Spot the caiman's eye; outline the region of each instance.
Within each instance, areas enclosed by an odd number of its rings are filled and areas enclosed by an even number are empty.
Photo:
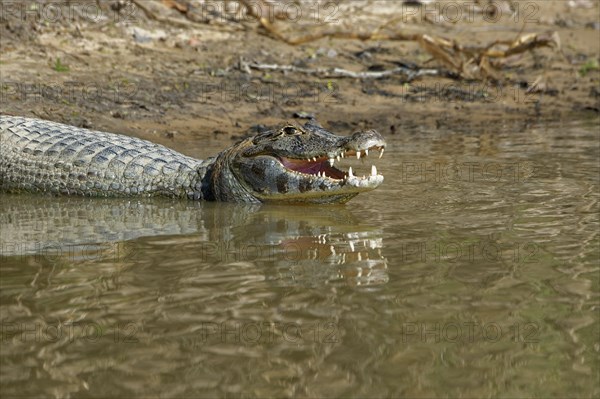
[[[283,128],[284,133],[289,135],[293,135],[298,134],[298,130],[295,127],[291,126],[287,126]]]

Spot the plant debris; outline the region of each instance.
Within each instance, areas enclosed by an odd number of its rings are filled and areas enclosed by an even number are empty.
[[[455,40],[441,37],[430,34],[404,32],[400,29],[390,29],[397,18],[385,22],[378,27],[370,31],[358,31],[354,29],[330,29],[310,32],[301,36],[289,36],[285,34],[270,21],[260,9],[266,9],[267,5],[263,0],[258,1],[240,0],[245,7],[247,14],[254,17],[269,35],[290,45],[299,45],[325,38],[333,38],[352,39],[364,41],[415,41],[436,60],[451,71],[466,79],[501,81],[501,76],[499,72],[502,63],[494,60],[506,58],[542,47],[547,47],[560,50],[560,39],[558,33],[554,31],[542,33],[531,33],[521,34],[514,39],[497,40],[485,45],[464,45]],[[353,73],[346,71],[335,71],[329,77],[380,77],[398,73],[407,73],[403,68],[396,68],[390,71]],[[325,71],[317,70],[312,73],[323,74]]]

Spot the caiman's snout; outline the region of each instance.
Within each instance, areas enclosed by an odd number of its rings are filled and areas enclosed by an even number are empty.
[[[367,156],[369,150],[378,150],[380,159],[383,153],[386,143],[383,137],[377,131],[373,130],[368,131],[362,131],[354,133],[349,139],[348,143],[346,145],[347,150],[352,151],[359,153],[365,151]],[[360,156],[357,157],[360,159]]]

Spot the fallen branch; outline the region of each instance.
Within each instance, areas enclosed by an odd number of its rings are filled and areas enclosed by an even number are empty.
[[[513,41],[498,41],[487,46],[484,55],[493,58],[505,58],[509,56],[527,51],[539,47],[550,47],[560,50],[560,38],[557,32],[546,32],[539,34],[531,33],[519,36],[518,38]],[[508,45],[508,48],[504,50],[492,50],[491,48],[498,44]]]
[[[541,47],[547,47],[560,49],[560,40],[557,32],[546,32],[541,34],[532,33],[521,35],[514,40],[495,41],[489,44],[481,46],[465,46],[453,40],[426,35],[422,35],[418,40],[419,45],[447,67],[466,78],[489,78],[495,81],[500,80],[497,69],[490,63],[490,59],[496,59],[505,58]],[[496,48],[501,45],[505,48]]]
[[[393,75],[399,74],[406,75],[408,82],[420,76],[429,75],[441,75],[440,71],[436,69],[424,69],[414,70],[404,67],[397,67],[390,70],[380,71],[368,71],[356,72],[340,68],[304,68],[291,65],[248,63],[243,62],[240,66],[243,69],[249,68],[258,70],[286,71],[314,75],[323,78],[344,78],[367,79],[377,79]]]
[[[258,13],[255,7],[263,4],[262,0],[258,2],[247,0],[240,0],[241,4],[245,6],[247,15],[254,17],[267,32],[271,36],[290,45],[302,44],[325,38],[357,39],[363,41],[377,40],[382,41],[413,41],[418,43],[422,49],[426,51],[450,70],[464,78],[490,79],[494,81],[502,80],[496,67],[498,63],[491,63],[490,59],[504,58],[542,47],[547,47],[560,49],[560,39],[557,32],[534,33],[520,34],[515,40],[497,40],[489,44],[481,46],[465,46],[453,40],[420,33],[408,33],[391,30],[390,26],[399,18],[393,18],[369,32],[357,32],[353,30],[343,30],[339,29],[314,32],[298,37],[290,37],[279,31],[269,19],[263,16],[263,12]],[[339,69],[329,70],[311,70],[310,73],[323,75],[329,73],[331,77],[377,78],[398,73],[410,74],[403,68],[396,68],[390,71],[376,72],[353,72]],[[297,68],[288,70],[304,73],[309,73]]]

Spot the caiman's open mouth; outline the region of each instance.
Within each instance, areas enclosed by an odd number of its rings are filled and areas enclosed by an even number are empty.
[[[346,172],[334,167],[336,161],[340,162],[344,158],[348,158],[354,156],[362,161],[368,156],[370,152],[378,151],[380,159],[384,152],[384,146],[373,146],[369,148],[361,150],[342,150],[338,155],[330,158],[326,155],[304,159],[281,157],[278,158],[284,167],[301,174],[312,176],[327,178],[340,181],[347,180],[361,180],[365,181],[382,176],[378,174],[376,166],[372,165],[369,173],[365,174],[361,177],[350,166]]]
[[[371,159],[381,157],[386,146],[386,142],[380,134],[374,130],[358,131],[347,137],[337,136],[312,123],[307,123],[302,127],[288,125],[276,131],[257,136],[251,140],[244,141],[246,148],[233,162],[234,172],[250,194],[261,202],[316,203],[344,203],[360,193],[375,189],[383,183],[384,177],[379,174],[375,165],[361,165],[357,160],[365,161],[371,154]],[[355,165],[339,166],[353,160],[359,163]]]

